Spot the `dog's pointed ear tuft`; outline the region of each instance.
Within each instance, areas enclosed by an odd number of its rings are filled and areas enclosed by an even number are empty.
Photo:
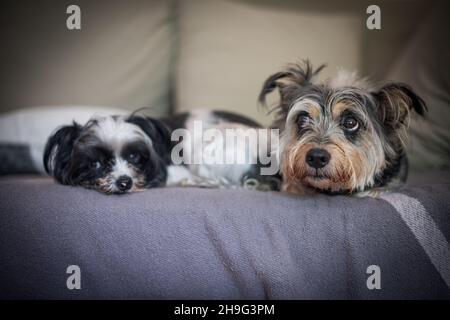
[[[48,139],[44,151],[43,160],[45,169],[47,173],[54,176],[60,183],[65,183],[64,177],[67,171],[67,166],[70,160],[73,147],[75,140],[79,137],[82,127],[74,121],[73,124],[58,128]]]
[[[312,80],[326,65],[322,65],[315,70],[309,60],[305,60],[297,64],[289,64],[285,69],[270,76],[264,83],[258,98],[258,101],[261,105],[266,106],[266,96],[277,88],[278,88],[281,100],[283,100],[290,88],[294,87],[295,88],[307,86]]]
[[[159,120],[148,117],[132,115],[126,121],[140,127],[152,141],[155,150],[161,158],[163,158],[165,162],[170,163],[171,137],[171,132],[168,126],[163,122]]]
[[[406,124],[409,119],[411,110],[414,111],[421,116],[424,116],[427,111],[427,106],[423,99],[418,96],[408,85],[401,83],[391,83],[384,86],[377,92],[374,95],[378,102],[378,112],[381,119],[384,124],[392,128],[396,129],[401,126]]]
[[[279,89],[283,86],[282,85],[278,80],[286,78],[289,74],[286,72],[278,72],[268,77],[264,83],[260,93],[258,97],[258,101],[261,105],[266,106],[266,95],[267,95],[277,88]]]

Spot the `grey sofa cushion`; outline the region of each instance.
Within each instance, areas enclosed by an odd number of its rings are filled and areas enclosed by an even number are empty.
[[[362,298],[367,299],[390,298],[450,298],[449,275],[450,205],[448,201],[450,178],[449,172],[436,174],[432,182],[416,180],[415,186],[387,196],[383,199],[320,196],[304,198],[282,193],[233,190],[214,190],[190,188],[163,188],[122,196],[106,196],[90,190],[56,184],[50,178],[34,177],[10,177],[0,179],[0,298],[52,298],[75,299],[83,298],[224,299],[259,299]],[[81,290],[67,290],[68,265],[78,265],[81,270]],[[366,285],[369,265],[378,265],[381,270],[381,290],[369,290]]]

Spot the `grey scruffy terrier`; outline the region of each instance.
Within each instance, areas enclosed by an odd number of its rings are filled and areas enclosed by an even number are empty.
[[[351,194],[376,196],[381,191],[397,186],[406,180],[407,172],[407,160],[405,152],[406,130],[411,111],[423,116],[427,109],[425,103],[408,85],[400,83],[389,83],[379,88],[372,87],[366,79],[360,78],[354,73],[341,71],[334,77],[320,83],[315,81],[316,76],[324,66],[314,70],[308,60],[299,64],[291,64],[284,70],[270,76],[265,82],[258,100],[265,105],[266,95],[278,88],[280,98],[274,109],[278,113],[273,127],[280,129],[280,169],[283,179],[282,190],[300,194],[309,194],[317,192],[332,194]]]

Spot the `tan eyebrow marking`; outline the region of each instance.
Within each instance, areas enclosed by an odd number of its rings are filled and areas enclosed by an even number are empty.
[[[342,101],[340,101],[332,106],[332,115],[335,120],[339,115],[340,115],[347,109],[349,108],[349,105],[346,103]]]
[[[320,117],[321,111],[320,107],[316,105],[312,104],[314,105],[308,105],[307,110],[307,111],[312,119],[318,119]]]

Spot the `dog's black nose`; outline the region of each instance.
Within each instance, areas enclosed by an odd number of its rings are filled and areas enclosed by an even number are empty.
[[[117,188],[121,191],[125,191],[129,190],[132,186],[132,180],[129,176],[123,175],[124,176],[120,176],[116,181],[116,184]]]
[[[307,164],[313,168],[318,169],[323,167],[327,165],[330,160],[331,156],[330,155],[326,150],[318,148],[314,148],[314,149],[309,150],[306,155],[306,160]]]

